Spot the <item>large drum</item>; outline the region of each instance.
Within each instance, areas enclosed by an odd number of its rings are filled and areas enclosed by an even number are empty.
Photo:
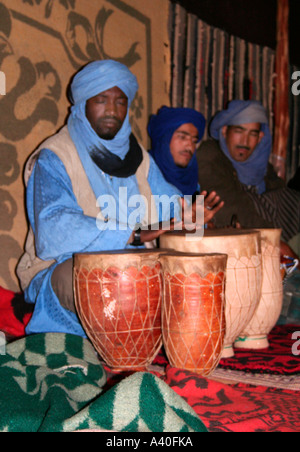
[[[83,327],[98,353],[111,368],[116,371],[130,370],[143,371],[149,366],[159,351],[162,344],[161,321],[161,310],[163,290],[162,285],[162,274],[158,251],[144,251],[122,252],[110,252],[95,254],[77,254],[74,258],[74,287],[76,308]]]
[[[234,356],[233,344],[237,338],[251,319],[258,305],[261,294],[262,270],[262,263],[260,237],[260,232],[256,231],[228,230],[229,229],[221,230],[217,229],[205,231],[204,237],[193,241],[187,241],[185,232],[168,233],[160,237],[160,244],[162,248],[168,248],[183,252],[193,251],[199,253],[222,253],[228,255],[226,287],[226,333],[224,343],[224,347],[222,358],[228,358]]]
[[[283,304],[283,285],[280,264],[280,249],[281,229],[260,229],[261,237],[263,274],[262,283],[262,290],[260,302],[251,320],[246,326],[235,343],[235,346],[239,348],[256,349],[261,349],[269,347],[268,335],[276,324],[280,316]]]
[[[164,296],[162,320],[163,342],[167,356],[171,365],[177,368],[188,370],[207,376],[216,368],[221,357],[224,343],[225,329],[225,283],[227,260],[227,255],[196,255],[165,252],[161,257],[164,279]]]

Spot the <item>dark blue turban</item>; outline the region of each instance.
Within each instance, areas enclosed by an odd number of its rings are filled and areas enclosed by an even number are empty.
[[[150,120],[148,127],[148,132],[152,142],[152,147],[150,152],[167,181],[179,189],[183,195],[194,195],[198,188],[198,167],[196,153],[194,155],[187,168],[178,167],[174,162],[170,149],[170,143],[176,130],[184,124],[192,124],[198,129],[199,141],[203,138],[206,122],[204,116],[200,113],[192,109],[186,108],[176,108],[162,107],[159,111],[157,115],[153,115]]]

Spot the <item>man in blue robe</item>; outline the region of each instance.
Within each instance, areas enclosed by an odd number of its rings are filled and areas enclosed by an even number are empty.
[[[71,87],[72,107],[67,126],[42,144],[29,160],[25,170],[25,179],[27,186],[27,209],[30,226],[24,254],[18,266],[17,271],[27,302],[35,304],[34,314],[26,330],[27,334],[47,332],[67,333],[86,336],[75,311],[72,288],[72,258],[75,253],[83,253],[125,249],[140,246],[159,237],[165,231],[151,227],[136,231],[132,218],[134,211],[120,196],[121,192],[129,199],[142,194],[147,200],[153,195],[166,195],[170,198],[179,200],[170,216],[180,220],[183,209],[182,192],[166,181],[151,156],[140,147],[131,131],[129,120],[129,109],[138,89],[136,77],[122,64],[109,60],[90,63],[74,77]],[[214,215],[214,210],[205,210],[205,221]],[[112,199],[114,209],[105,209],[105,202]],[[160,223],[171,219],[157,216]],[[142,209],[140,217],[144,217],[146,211]],[[211,207],[208,202],[205,207]]]

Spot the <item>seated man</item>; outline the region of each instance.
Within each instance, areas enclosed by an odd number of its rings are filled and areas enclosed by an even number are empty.
[[[203,137],[206,121],[202,114],[187,108],[176,108],[162,107],[159,111],[157,115],[153,115],[150,119],[148,127],[148,132],[152,142],[150,153],[163,174],[166,180],[175,186],[185,195],[193,195],[199,190],[197,161],[195,153],[197,145]]]
[[[171,108],[164,106],[159,111],[157,115],[153,115],[150,119],[148,127],[148,132],[152,142],[150,153],[163,174],[166,180],[177,188],[184,195],[194,197],[200,193],[200,187],[198,181],[198,166],[196,156],[196,149],[204,134],[206,120],[202,114],[192,109],[186,108]],[[206,192],[201,192],[202,196],[207,196],[206,200],[215,207],[214,214],[223,208],[224,202],[220,202],[220,198],[214,190],[208,197]]]
[[[28,161],[25,171],[25,180],[27,184],[27,208],[30,226],[25,253],[18,266],[17,271],[27,302],[35,304],[33,316],[27,328],[26,333],[58,332],[85,336],[75,311],[72,286],[72,258],[74,253],[119,250],[140,246],[159,237],[165,230],[147,228],[135,232],[135,225],[130,224],[129,218],[133,210],[120,196],[120,189],[126,189],[128,198],[142,194],[152,207],[152,195],[176,196],[179,201],[174,213],[176,218],[181,218],[184,211],[181,192],[166,182],[152,158],[138,144],[131,131],[129,120],[129,109],[138,89],[136,77],[123,65],[114,61],[97,61],[89,64],[75,76],[71,88],[73,106],[66,126],[58,133],[44,142]],[[115,212],[105,215],[100,201],[102,196],[109,196],[115,201]],[[204,220],[212,218],[214,210],[204,208]],[[155,221],[168,221],[165,217]]]
[[[242,228],[270,228],[274,227],[283,229],[282,239],[287,242],[299,232],[300,212],[300,194],[286,187],[284,181],[278,177],[269,161],[272,148],[272,139],[265,110],[259,102],[251,101],[232,101],[227,109],[217,114],[211,123],[210,132],[212,138],[202,143],[197,154],[199,173],[199,182],[202,188],[207,191],[216,190],[225,202],[225,207],[217,213],[213,221],[217,227],[225,227],[230,226],[233,218],[237,218]]]

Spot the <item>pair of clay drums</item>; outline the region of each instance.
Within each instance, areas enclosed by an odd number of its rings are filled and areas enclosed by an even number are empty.
[[[276,323],[280,315],[283,297],[282,280],[280,272],[280,230],[240,231],[206,231],[204,238],[188,241],[184,233],[169,233],[161,236],[161,250],[147,250],[132,252],[111,252],[95,254],[79,254],[74,256],[74,287],[76,308],[84,329],[100,355],[113,370],[124,371],[128,370],[135,371],[146,370],[153,361],[163,344],[169,361],[172,366],[208,376],[215,370],[221,358],[234,356],[233,346],[247,348],[264,348],[268,346],[267,335]]]

